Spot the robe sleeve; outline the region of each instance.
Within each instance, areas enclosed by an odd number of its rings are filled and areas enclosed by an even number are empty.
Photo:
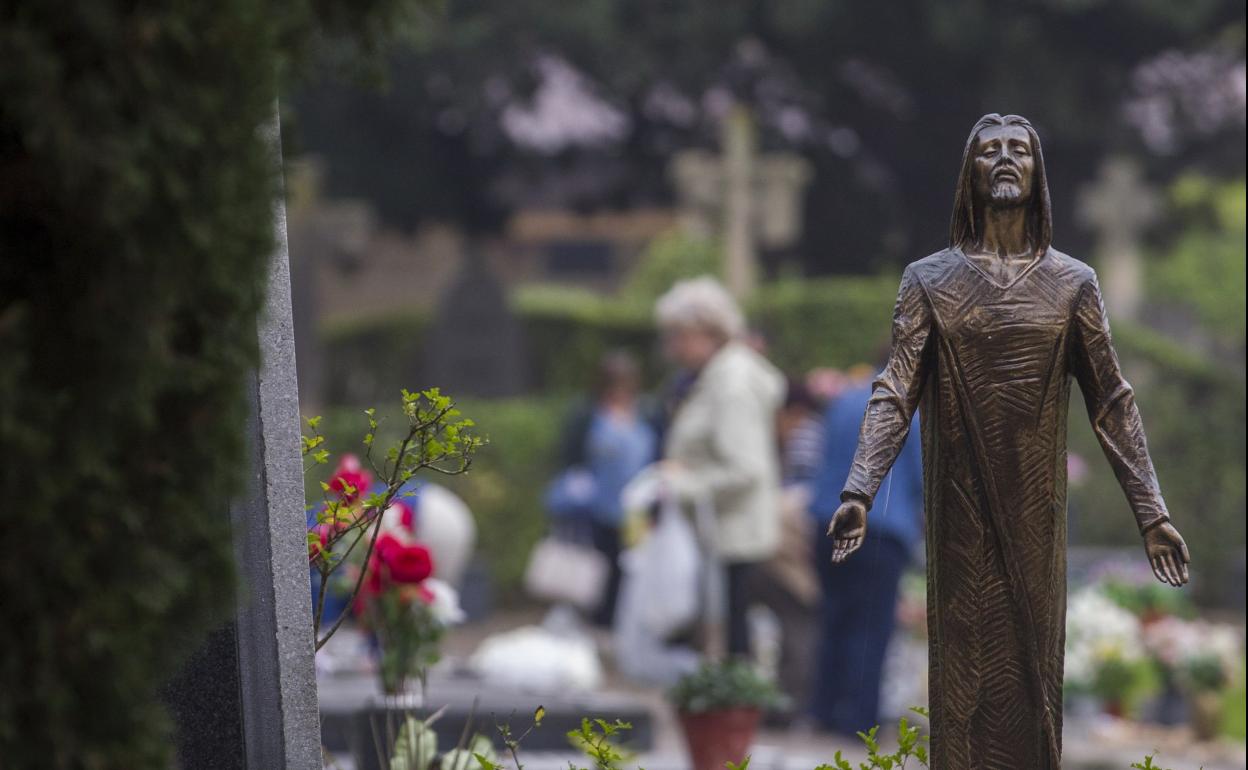
[[[933,337],[931,308],[924,290],[912,267],[908,267],[903,275],[893,316],[891,351],[887,364],[875,380],[860,431],[857,447],[841,497],[842,501],[857,497],[870,507],[881,484],[902,449],[910,428],[913,414],[918,405],[930,363],[930,346]]]
[[[1169,518],[1148,450],[1143,426],[1131,387],[1123,376],[1112,343],[1109,325],[1098,283],[1094,275],[1083,287],[1075,306],[1071,344],[1071,369],[1082,391],[1092,427],[1133,511],[1141,533]]]

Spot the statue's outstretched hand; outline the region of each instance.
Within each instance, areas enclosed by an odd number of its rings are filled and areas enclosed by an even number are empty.
[[[857,500],[851,499],[844,502],[839,506],[832,519],[826,535],[834,540],[832,559],[834,563],[842,562],[861,547],[866,530],[867,512],[865,504]]]
[[[1149,562],[1157,579],[1174,587],[1179,587],[1189,582],[1189,572],[1190,556],[1187,546],[1178,531],[1167,521],[1147,530],[1144,535],[1144,544]]]

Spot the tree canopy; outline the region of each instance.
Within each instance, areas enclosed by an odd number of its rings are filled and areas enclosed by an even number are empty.
[[[1179,6],[1154,0],[1058,0],[995,2],[980,0],[902,0],[886,3],[815,0],[591,0],[554,6],[534,0],[463,0],[430,17],[392,60],[384,93],[318,82],[303,87],[296,101],[301,149],[327,156],[330,193],[367,198],[390,224],[409,228],[428,218],[453,221],[475,232],[490,231],[518,204],[600,208],[669,201],[665,163],[680,148],[716,144],[718,115],[735,100],[754,107],[765,147],[796,149],[816,165],[800,252],[813,272],[849,271],[908,261],[942,245],[960,151],[970,124],[986,111],[1015,112],[1031,117],[1046,144],[1061,247],[1078,250],[1088,244],[1072,217],[1078,184],[1094,176],[1098,159],[1113,152],[1146,156],[1155,174],[1194,164],[1219,172],[1243,168],[1243,97],[1227,91],[1243,75],[1244,29],[1241,5],[1225,0],[1199,0]]]

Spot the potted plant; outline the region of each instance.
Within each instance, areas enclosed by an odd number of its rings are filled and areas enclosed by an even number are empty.
[[[681,679],[668,694],[678,712],[690,753],[694,770],[722,770],[728,762],[739,764],[745,760],[764,710],[784,706],[784,699],[773,683],[762,677],[748,664],[742,661],[705,664],[696,672]]]
[[[1217,655],[1206,653],[1192,656],[1184,660],[1181,672],[1182,680],[1188,693],[1190,708],[1190,723],[1195,739],[1202,741],[1214,740],[1219,735],[1223,714],[1222,704],[1224,692],[1229,683],[1229,678],[1223,662]]]

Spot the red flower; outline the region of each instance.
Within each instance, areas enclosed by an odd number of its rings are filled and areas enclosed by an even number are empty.
[[[368,563],[367,572],[354,606],[357,615],[363,615],[367,601],[372,599],[391,589],[398,590],[401,597],[413,590],[415,597],[427,603],[432,599],[432,595],[421,583],[433,574],[432,558],[427,548],[421,545],[407,545],[388,531],[379,536]]]
[[[379,537],[374,549],[374,554],[370,561],[371,579],[378,581],[375,585],[371,581],[368,587],[376,593],[383,589],[387,583],[412,584],[419,583],[429,577],[433,571],[432,559],[428,549],[421,545],[407,545],[390,533],[384,533]]]
[[[418,584],[433,574],[433,565],[431,556],[427,548],[419,545],[405,546],[401,545],[397,548],[390,549],[383,557],[385,566],[388,568],[389,576],[394,582],[406,584]]]
[[[351,503],[360,497],[373,483],[373,477],[361,464],[358,458],[352,454],[347,454],[342,456],[329,483],[330,488],[339,494],[345,502]]]

